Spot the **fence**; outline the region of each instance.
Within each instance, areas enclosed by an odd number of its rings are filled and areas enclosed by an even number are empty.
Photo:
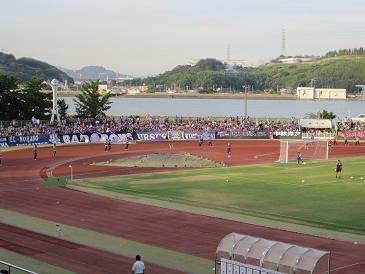
[[[0,260],[0,273],[9,273],[7,274],[16,273],[13,271],[12,273],[12,270],[19,270],[15,272],[17,273],[24,273],[35,274],[39,274],[36,272],[34,272],[18,266],[5,262]],[[5,265],[5,270],[4,268]]]

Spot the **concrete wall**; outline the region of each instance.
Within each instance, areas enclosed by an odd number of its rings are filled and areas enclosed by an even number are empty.
[[[346,99],[346,89],[325,89],[319,88],[315,90],[315,99]]]
[[[297,90],[297,98],[300,99],[320,99],[333,100],[342,99],[340,100],[346,99],[346,95],[347,93],[346,89],[342,89],[324,88],[303,87],[302,87],[298,87]]]
[[[314,88],[312,87],[298,87],[297,90],[297,98],[300,99],[314,99]]]

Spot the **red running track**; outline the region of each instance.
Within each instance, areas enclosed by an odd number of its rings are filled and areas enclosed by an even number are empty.
[[[70,242],[57,237],[52,237],[26,230],[4,224],[0,224],[0,247],[17,253],[67,269],[77,273],[108,273],[112,274],[117,273],[129,273],[123,271],[130,269],[134,259],[117,255],[109,252],[103,251],[90,247]],[[151,264],[148,264],[148,273],[161,274],[180,273],[182,272],[173,271],[169,269]]]
[[[331,251],[333,273],[350,274],[365,274],[365,245],[323,238],[222,219],[194,214],[94,195],[65,188],[45,188],[41,186],[40,174],[44,174],[45,166],[55,174],[68,174],[69,170],[68,165],[72,163],[76,177],[104,176],[111,174],[123,174],[155,171],[143,169],[102,168],[83,164],[96,160],[118,158],[122,155],[129,155],[160,151],[171,151],[166,143],[140,143],[130,146],[130,150],[124,151],[121,146],[113,146],[113,153],[104,153],[102,145],[60,147],[56,159],[51,158],[51,149],[39,149],[39,161],[32,161],[32,150],[10,152],[5,154],[7,168],[0,170],[0,195],[1,207],[58,222],[122,237],[206,258],[213,259],[216,247],[222,237],[231,232],[235,232]],[[275,141],[232,141],[232,157],[228,159],[225,153],[226,141],[215,141],[213,148],[203,147],[197,147],[196,142],[186,142],[174,143],[173,152],[185,151],[204,156],[217,161],[223,161],[231,165],[271,162],[278,158],[279,143]],[[360,147],[337,145],[331,152],[332,157],[360,155],[365,155],[365,146]],[[85,253],[85,258],[90,255]]]

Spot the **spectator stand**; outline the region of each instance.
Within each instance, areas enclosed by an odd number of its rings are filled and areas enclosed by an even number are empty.
[[[332,140],[336,135],[336,131],[333,125],[332,120],[326,119],[301,119],[299,122],[300,129],[302,132],[302,139],[315,139]]]

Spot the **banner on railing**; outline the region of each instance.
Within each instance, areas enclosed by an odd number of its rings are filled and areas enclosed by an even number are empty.
[[[139,140],[144,141],[166,141],[168,138],[168,134],[166,131],[162,132],[154,131],[156,132],[151,131],[153,132],[145,132],[137,133],[137,136]]]
[[[354,139],[358,138],[361,139],[365,139],[365,131],[338,131],[337,136],[342,139],[346,139],[344,138],[350,139]]]
[[[115,143],[121,143],[127,140],[138,140],[137,134],[133,133],[128,133],[121,132],[117,133],[95,133],[79,134],[81,133],[59,135],[55,134],[47,135],[40,135],[20,136],[0,137],[0,147],[21,146],[30,146],[35,144],[39,145],[46,144],[51,144],[55,143],[62,144],[77,143],[90,142],[95,143],[100,142],[104,142],[108,139]]]
[[[38,135],[32,135],[28,136],[18,136],[0,137],[0,147],[20,146],[27,146],[37,144],[37,145],[46,144],[50,144],[50,136]]]
[[[273,131],[272,134],[273,138],[278,139],[298,139],[302,138],[302,132],[300,131]]]
[[[209,131],[205,132],[201,131],[188,131],[184,132],[184,139],[189,140],[198,140],[202,138],[204,140],[212,140],[216,138],[216,133],[213,131]]]
[[[266,131],[261,131],[233,129],[234,130],[230,130],[218,131],[216,135],[217,139],[268,139],[270,134]]]
[[[184,132],[182,131],[168,131],[168,139],[171,140],[184,140]]]

